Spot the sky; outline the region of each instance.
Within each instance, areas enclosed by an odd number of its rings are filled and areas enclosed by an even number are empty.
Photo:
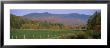
[[[30,13],[42,13],[47,12],[53,14],[63,14],[76,13],[88,15],[92,15],[94,12],[99,11],[101,10],[98,9],[12,9],[11,8],[10,13],[18,16],[22,16]]]

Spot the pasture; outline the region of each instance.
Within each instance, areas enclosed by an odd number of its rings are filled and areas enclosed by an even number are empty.
[[[27,29],[17,29],[10,32],[10,38],[13,39],[60,39],[64,38],[68,36],[74,35],[78,32],[82,32],[83,31],[75,30],[52,30],[46,29],[42,30],[44,29],[38,30],[31,29],[33,30],[29,29],[31,30]]]

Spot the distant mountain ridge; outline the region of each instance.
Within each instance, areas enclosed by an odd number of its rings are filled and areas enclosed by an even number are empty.
[[[54,22],[62,23],[67,24],[86,24],[87,21],[90,15],[80,14],[76,13],[62,14],[53,14],[46,12],[42,13],[30,13],[23,16],[25,18],[27,18],[33,20],[41,21]]]
[[[63,18],[77,18],[81,19],[85,21],[87,21],[89,17],[89,15],[81,14],[76,13],[64,14],[53,14],[46,12],[44,13],[30,13],[23,16],[27,16],[30,17],[30,16],[35,18],[40,17],[46,17],[55,16]]]

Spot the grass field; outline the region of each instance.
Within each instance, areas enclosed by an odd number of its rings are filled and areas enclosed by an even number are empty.
[[[90,31],[86,32],[88,31],[74,30],[47,30],[49,29],[45,30],[33,30],[29,29],[31,30],[26,29],[28,30],[22,29],[17,29],[10,32],[10,38],[13,39],[86,39],[90,38],[88,39],[93,38],[101,38],[101,36],[99,32],[92,32]]]
[[[77,32],[81,32],[82,31],[74,30],[25,30],[17,29],[19,30],[14,30],[9,34],[11,34],[10,37],[12,39],[49,39],[47,38],[52,39],[63,38],[67,36],[74,35],[76,31]]]

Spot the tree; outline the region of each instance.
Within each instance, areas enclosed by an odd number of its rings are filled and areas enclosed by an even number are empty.
[[[25,23],[25,19],[24,21],[21,16],[17,16],[12,14],[10,14],[10,25],[13,30],[13,28],[16,29],[20,29],[20,27],[23,26],[21,25]]]
[[[92,16],[91,15],[88,21],[87,28],[89,30],[94,30],[96,32],[100,32],[101,28],[101,13],[96,11]]]

